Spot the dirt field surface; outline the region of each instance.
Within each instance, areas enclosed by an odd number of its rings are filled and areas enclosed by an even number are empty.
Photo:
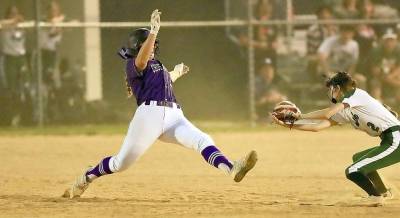
[[[198,153],[176,145],[157,142],[135,165],[121,173],[103,177],[93,182],[85,194],[79,199],[64,199],[60,197],[63,192],[88,164],[94,165],[102,158],[116,153],[123,138],[121,134],[89,135],[21,135],[0,135],[0,217],[214,217],[349,217],[400,217],[400,195],[383,207],[355,207],[350,203],[363,196],[363,192],[350,182],[345,179],[344,170],[351,162],[351,157],[353,153],[378,144],[378,139],[354,130],[337,128],[320,133],[308,133],[281,129],[269,131],[256,131],[212,132],[211,134],[223,152],[231,158],[238,158],[253,149],[259,153],[259,160],[256,166],[241,183],[234,183],[233,180],[207,164]],[[400,187],[400,164],[381,171],[385,178],[394,185]]]

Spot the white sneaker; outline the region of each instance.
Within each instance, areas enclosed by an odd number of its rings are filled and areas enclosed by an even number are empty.
[[[231,171],[231,175],[233,176],[235,182],[239,182],[244,178],[248,171],[250,171],[255,165],[258,159],[257,160],[257,155],[256,151],[252,151],[249,153],[243,158],[239,160],[234,162],[233,167]]]
[[[369,197],[363,198],[358,201],[353,203],[352,206],[357,206],[374,207],[379,207],[384,205],[384,202],[385,200],[383,196],[376,196],[370,195]]]
[[[87,179],[86,174],[86,172],[92,168],[91,166],[84,171],[82,175],[79,176],[75,181],[73,185],[69,188],[67,188],[62,196],[63,197],[67,198],[71,198],[80,197],[88,187],[90,183]]]

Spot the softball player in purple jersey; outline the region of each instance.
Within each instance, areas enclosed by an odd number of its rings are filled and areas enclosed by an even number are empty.
[[[175,66],[174,70],[169,73],[159,60],[155,59],[155,54],[158,50],[158,41],[156,37],[160,27],[160,16],[161,12],[154,10],[151,16],[151,29],[140,28],[131,33],[128,40],[128,47],[120,50],[119,55],[125,59],[127,63],[126,68],[126,80],[129,94],[136,97],[138,107],[132,120],[129,126],[128,131],[118,155],[103,158],[97,166],[88,168],[82,175],[78,177],[72,186],[66,190],[63,196],[72,198],[81,196],[88,187],[90,183],[101,176],[118,172],[126,169],[132,164],[158,139],[165,142],[179,144],[185,147],[193,149],[199,152],[209,164],[232,176],[236,182],[240,182],[249,170],[255,166],[257,159],[256,151],[252,151],[240,160],[232,162],[226,158],[216,146],[212,138],[198,129],[186,119],[173,93],[172,84],[179,77],[188,72],[189,68],[182,64]]]

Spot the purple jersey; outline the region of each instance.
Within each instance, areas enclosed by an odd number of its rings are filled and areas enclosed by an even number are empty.
[[[136,98],[138,106],[144,102],[150,100],[159,101],[163,101],[176,102],[176,98],[173,92],[171,79],[167,70],[160,61],[153,59],[148,61],[146,68],[142,72],[138,72],[134,63],[135,58],[127,59],[126,76],[128,84],[131,88]]]

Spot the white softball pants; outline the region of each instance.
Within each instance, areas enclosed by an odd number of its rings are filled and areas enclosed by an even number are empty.
[[[164,142],[179,144],[185,147],[193,149],[200,152],[206,147],[215,144],[211,137],[198,129],[189,121],[185,117],[181,109],[178,109],[176,104],[173,105],[173,108],[161,106],[157,106],[155,101],[151,101],[150,105],[141,104],[137,109],[129,127],[128,131],[121,148],[118,154],[112,157],[109,164],[111,171],[116,172],[121,171],[126,169],[142,155],[158,139]]]

